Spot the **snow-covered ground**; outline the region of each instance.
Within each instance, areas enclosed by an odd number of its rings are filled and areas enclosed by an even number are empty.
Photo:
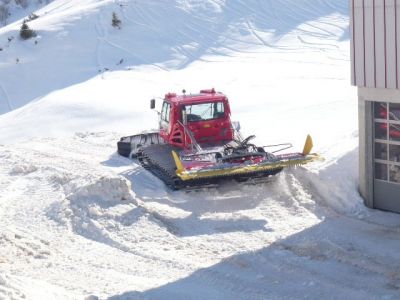
[[[34,39],[23,41],[18,38],[19,20],[0,29],[0,140],[0,299],[192,299],[398,299],[400,295],[400,215],[365,209],[357,191],[357,106],[355,89],[350,87],[349,70],[348,3],[343,0],[276,0],[272,1],[240,0],[133,1],[55,0],[34,12],[40,17],[28,23],[39,34]],[[133,162],[116,154],[116,142],[120,136],[156,127],[156,113],[149,111],[149,99],[184,88],[192,93],[211,86],[229,95],[234,120],[240,120],[244,134],[256,134],[259,145],[290,141],[299,150],[308,132],[314,137],[315,150],[326,159],[301,168],[286,170],[269,182],[257,185],[227,183],[215,189],[188,192],[168,190],[160,181]],[[110,26],[113,11],[122,20],[121,29]]]

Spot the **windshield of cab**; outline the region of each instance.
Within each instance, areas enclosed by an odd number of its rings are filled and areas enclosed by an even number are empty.
[[[186,113],[186,118],[188,122],[206,121],[209,120],[220,118],[224,116],[224,106],[223,102],[212,102],[208,103],[202,103],[190,105],[186,105],[182,108]]]

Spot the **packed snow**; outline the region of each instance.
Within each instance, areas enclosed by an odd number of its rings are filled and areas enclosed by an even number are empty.
[[[12,12],[8,24],[0,28],[0,225],[0,299],[367,299],[398,299],[400,295],[400,215],[367,209],[358,193],[358,142],[356,89],[350,86],[348,3],[344,0],[276,0],[272,1],[218,0],[125,0],[28,1],[26,10],[4,0]],[[179,92],[183,89],[193,93],[212,86],[230,98],[233,120],[240,120],[243,135],[256,134],[258,145],[292,142],[295,151],[300,150],[308,133],[314,138],[315,150],[325,159],[305,166],[289,169],[261,184],[227,182],[216,188],[193,191],[170,191],[164,184],[133,161],[116,155],[118,137],[157,127],[157,115],[149,109],[149,99],[161,99],[166,92]],[[23,41],[18,37],[22,20],[32,13],[40,17],[27,23],[37,32],[36,37]],[[111,26],[113,11],[121,21],[120,28]]]

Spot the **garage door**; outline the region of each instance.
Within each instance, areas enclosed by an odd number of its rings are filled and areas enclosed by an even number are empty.
[[[374,126],[374,207],[385,210],[400,212],[400,104],[396,103],[380,102],[374,102],[374,118],[373,122]]]

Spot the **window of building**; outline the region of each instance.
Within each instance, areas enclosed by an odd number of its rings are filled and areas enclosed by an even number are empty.
[[[394,103],[390,103],[389,106],[389,112],[390,120],[400,121],[400,104]]]
[[[400,184],[400,104],[383,102],[374,102],[374,165],[375,179],[387,181],[393,183]]]
[[[392,161],[396,162],[400,162],[400,145],[389,145],[389,150],[390,148],[389,155],[389,160]]]
[[[375,145],[375,157],[376,159],[387,160],[387,144],[378,142],[376,142]]]
[[[375,165],[375,177],[376,179],[387,180],[387,165],[385,164],[376,162]]]
[[[374,118],[377,119],[381,119],[386,120],[387,118],[387,103],[379,102],[374,102]]]
[[[400,166],[394,165],[390,165],[389,170],[389,179],[391,182],[400,183]]]

